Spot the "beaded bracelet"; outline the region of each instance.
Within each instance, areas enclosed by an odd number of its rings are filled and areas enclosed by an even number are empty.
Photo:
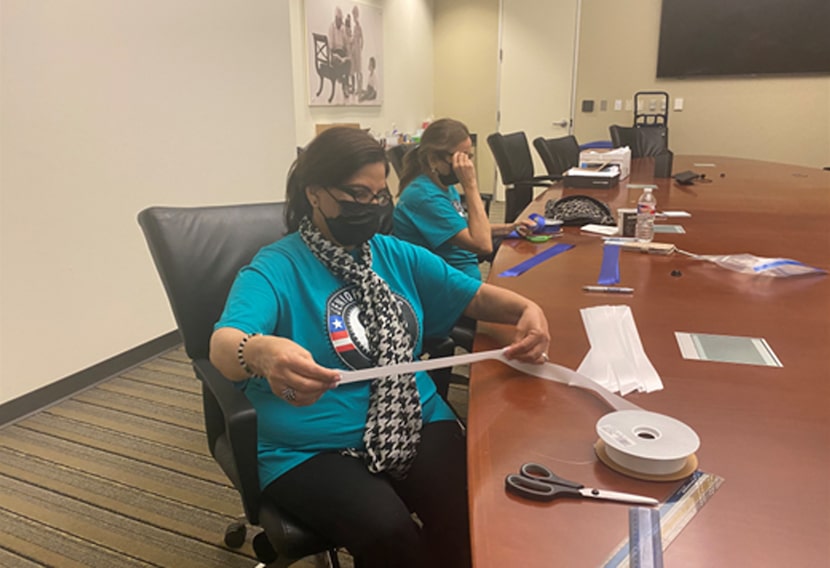
[[[261,335],[260,333],[249,333],[244,336],[241,340],[238,346],[237,351],[237,357],[240,365],[248,375],[250,377],[255,377],[256,375],[248,365],[244,357],[244,349],[246,344],[250,338]]]

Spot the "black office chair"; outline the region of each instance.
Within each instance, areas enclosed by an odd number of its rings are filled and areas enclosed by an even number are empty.
[[[187,352],[196,375],[202,382],[205,425],[210,452],[239,492],[248,523],[264,529],[254,537],[253,546],[258,559],[272,567],[286,567],[307,556],[326,554],[334,567],[339,566],[334,544],[308,530],[280,509],[277,503],[263,497],[260,491],[257,461],[257,414],[245,396],[209,362],[209,340],[215,323],[220,317],[231,285],[239,269],[246,264],[261,247],[282,237],[285,233],[283,202],[255,204],[202,207],[151,207],[140,212],[138,219],[164,287]],[[225,543],[235,549],[243,544],[246,531],[245,523],[235,523],[226,530]]]
[[[487,137],[487,142],[492,152],[504,186],[506,190],[505,223],[512,223],[533,199],[533,187],[547,187],[554,181],[560,180],[562,176],[535,176],[531,153],[525,133],[520,131],[509,134],[493,133]]]
[[[543,162],[549,175],[552,176],[560,176],[569,169],[579,164],[579,159],[580,147],[575,136],[570,135],[562,137],[549,139],[541,137],[534,139],[533,144],[536,150]]]
[[[668,152],[668,132],[667,127],[663,125],[631,127],[611,125],[609,131],[614,148],[628,146],[631,150],[632,158],[645,157],[654,157]]]

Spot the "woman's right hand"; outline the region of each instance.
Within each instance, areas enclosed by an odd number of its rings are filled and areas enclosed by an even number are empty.
[[[318,365],[309,351],[293,341],[285,338],[268,335],[255,335],[247,337],[243,331],[230,327],[222,327],[212,334],[210,348],[210,360],[223,375],[234,381],[241,381],[247,379],[249,375],[240,363],[239,345],[243,345],[241,355],[246,366],[257,376],[264,377],[268,382],[273,393],[277,396],[296,406],[306,406],[314,403],[328,390],[337,386],[341,370],[331,369]]]
[[[248,341],[249,345],[245,348],[246,360],[250,358],[254,367],[268,382],[273,393],[277,396],[296,406],[305,406],[313,404],[327,391],[336,387],[339,381],[340,371],[320,366],[314,360],[310,352],[298,344],[288,339],[272,336],[257,336]]]
[[[467,153],[463,152],[455,152],[452,157],[452,165],[454,171],[466,193],[478,190],[477,185],[477,179],[475,169],[473,162]]]

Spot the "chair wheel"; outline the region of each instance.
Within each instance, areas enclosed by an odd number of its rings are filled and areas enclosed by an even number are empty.
[[[264,531],[255,535],[252,542],[253,549],[257,560],[267,565],[277,559],[277,554]]]
[[[237,522],[229,524],[225,531],[224,540],[225,545],[234,549],[240,548],[244,544],[246,536],[246,527],[245,523]]]

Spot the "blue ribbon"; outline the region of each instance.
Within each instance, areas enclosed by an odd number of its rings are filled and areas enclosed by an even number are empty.
[[[500,277],[513,277],[518,276],[548,259],[572,248],[575,245],[569,244],[564,244],[560,243],[539,253],[515,266],[505,271],[498,275]]]
[[[613,285],[620,282],[619,260],[620,250],[620,246],[616,244],[605,244],[603,248],[603,256],[600,273],[598,280],[598,284],[603,285]]]

